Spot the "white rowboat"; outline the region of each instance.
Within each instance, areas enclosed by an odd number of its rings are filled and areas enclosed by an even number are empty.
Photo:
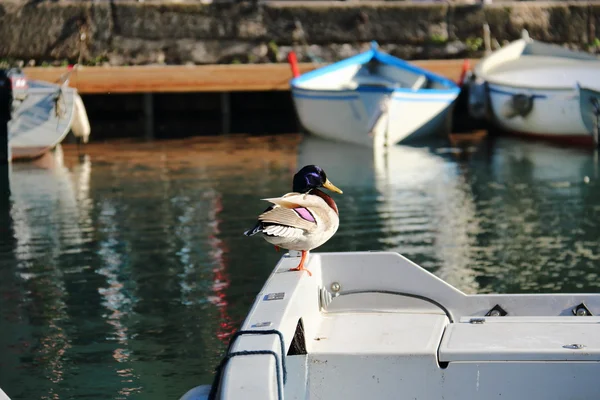
[[[504,130],[509,132],[576,142],[592,143],[592,133],[582,118],[579,101],[579,85],[594,90],[600,90],[600,59],[588,53],[572,51],[562,47],[533,40],[525,32],[522,38],[494,52],[480,61],[474,71],[477,82],[472,86],[485,85],[484,98],[472,100],[472,103],[488,103],[494,123]],[[473,89],[474,95],[481,96],[480,91]]]
[[[9,138],[9,144],[12,160],[25,160],[34,159],[53,149],[60,144],[70,131],[84,142],[88,141],[90,130],[90,126],[83,102],[76,90],[65,85],[59,85],[35,80],[30,82],[26,95],[14,111],[11,119],[8,124]]]
[[[451,126],[451,108],[461,89],[450,80],[382,52],[373,44],[370,50],[330,65],[311,71],[293,79],[290,84],[295,107],[302,125],[316,136],[373,147],[389,146],[406,140],[447,133]]]

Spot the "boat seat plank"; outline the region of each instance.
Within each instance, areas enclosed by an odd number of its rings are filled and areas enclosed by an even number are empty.
[[[427,82],[428,81],[426,76],[424,75],[420,75],[417,80],[412,84],[411,89],[414,90],[418,90],[425,87],[425,86]]]
[[[569,323],[561,324],[546,322],[532,322],[524,321],[520,323],[510,322],[502,323],[498,321],[494,323],[459,323],[449,325],[444,334],[439,351],[440,362],[463,361],[600,361],[600,323]],[[585,346],[579,349],[572,346],[577,344]]]
[[[311,354],[334,354],[389,355],[424,355],[435,356],[445,327],[448,321],[445,315],[425,314],[370,313],[349,313],[343,314],[324,315],[320,326],[311,346]]]
[[[360,87],[381,87],[394,88],[403,87],[402,82],[395,81],[381,76],[371,75],[357,75],[349,81],[342,84],[341,88],[348,90],[354,90]]]

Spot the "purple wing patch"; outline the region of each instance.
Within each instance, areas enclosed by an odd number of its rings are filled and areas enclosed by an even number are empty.
[[[301,218],[310,222],[316,222],[314,217],[309,210],[305,208],[299,207],[300,208],[295,208],[293,209]]]

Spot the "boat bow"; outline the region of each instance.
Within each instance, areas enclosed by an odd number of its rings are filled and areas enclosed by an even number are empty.
[[[219,369],[212,393],[213,398],[226,399],[252,398],[271,399],[296,398],[361,399],[374,396],[381,399],[416,398],[442,398],[451,399],[505,397],[515,399],[540,399],[593,398],[600,390],[600,382],[596,378],[600,370],[600,294],[501,294],[467,295],[396,253],[384,252],[311,253],[308,263],[313,276],[289,271],[298,261],[289,255],[283,257],[259,294],[248,316]]]

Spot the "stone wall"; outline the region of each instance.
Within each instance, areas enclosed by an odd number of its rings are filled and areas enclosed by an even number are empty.
[[[0,0],[0,58],[40,63],[75,62],[80,56],[86,64],[107,63],[117,65],[159,63],[184,64],[285,61],[286,53],[293,48],[299,53],[301,61],[332,61],[354,54],[376,39],[384,50],[407,59],[477,57],[482,49],[482,25],[487,22],[490,26],[493,39],[498,43],[515,40],[525,27],[533,38],[598,52],[600,32],[600,2],[525,2],[490,4],[485,6],[447,3],[368,2],[284,2],[264,4],[246,3],[213,4],[157,2],[148,3],[123,1],[103,2],[84,1],[23,3]]]

